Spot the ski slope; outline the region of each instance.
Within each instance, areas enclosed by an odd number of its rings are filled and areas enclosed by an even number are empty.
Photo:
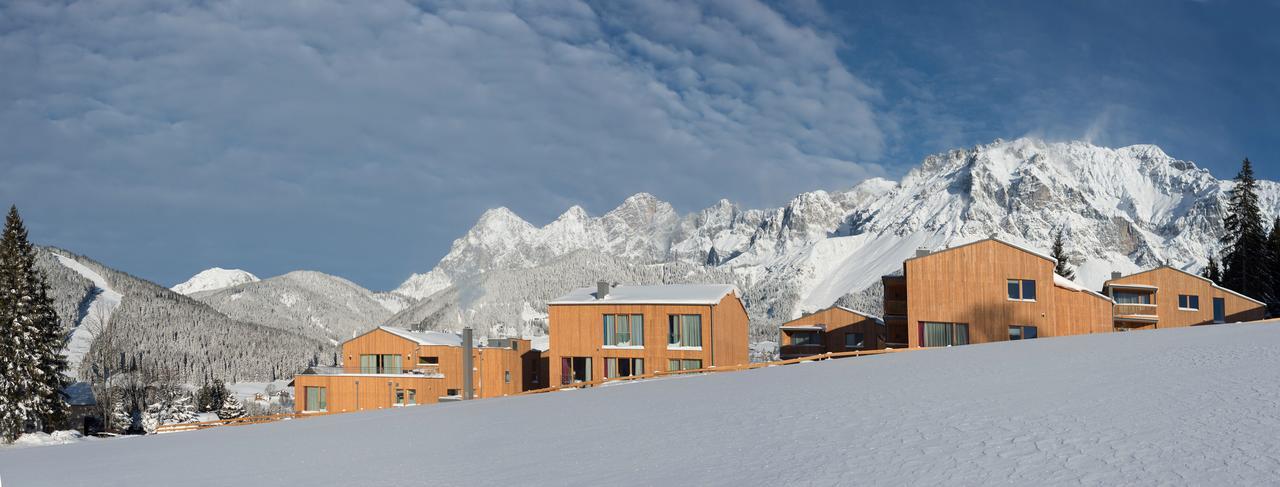
[[[100,274],[72,258],[53,252],[60,264],[77,273],[92,282],[95,288],[87,306],[82,304],[80,317],[67,342],[65,352],[68,363],[68,370],[71,375],[76,375],[83,358],[89,351],[92,344],[95,332],[104,326],[120,303],[123,295],[113,290],[105,278]]]
[[[247,485],[263,483],[298,485],[904,485],[1246,485],[1275,484],[1280,468],[1280,324],[1244,324],[1039,339],[929,350],[711,375],[672,378],[595,389],[340,415],[270,424],[58,446],[0,451],[0,472],[6,485]]]

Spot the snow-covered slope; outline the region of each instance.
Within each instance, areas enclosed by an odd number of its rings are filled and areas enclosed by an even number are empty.
[[[342,278],[314,271],[296,271],[284,275],[216,290],[192,293],[191,297],[205,303],[235,319],[291,331],[310,337],[327,340],[335,344],[383,324],[394,313],[409,305],[411,299],[391,293],[375,293]]]
[[[258,277],[246,271],[238,269],[224,269],[217,266],[200,272],[186,281],[171,288],[174,292],[186,295],[190,295],[197,292],[221,289],[246,283],[260,281]]]
[[[46,485],[55,471],[59,485],[242,485],[279,477],[301,485],[417,485],[428,471],[432,483],[443,485],[1014,485],[1269,485],[1280,475],[1280,346],[1280,324],[1244,324],[1077,336],[947,348],[701,376],[681,377],[592,389],[347,414],[261,425],[0,452],[0,468],[7,485]],[[377,444],[380,448],[350,448],[354,444]],[[147,459],[148,468],[136,468],[139,457]]]
[[[1129,272],[1165,263],[1196,272],[1219,247],[1222,209],[1232,182],[1219,180],[1190,162],[1174,159],[1151,144],[1109,149],[1081,142],[1055,143],[1023,138],[929,156],[898,183],[874,178],[843,192],[816,191],[799,195],[782,208],[746,211],[727,201],[680,217],[669,205],[648,194],[637,194],[597,219],[575,206],[547,226],[535,227],[504,208],[487,211],[431,272],[411,276],[396,292],[433,301],[502,291],[472,288],[476,276],[502,269],[535,269],[579,250],[601,252],[640,265],[680,263],[727,271],[745,294],[757,337],[768,336],[779,322],[839,301],[875,306],[880,276],[895,271],[919,246],[936,249],[994,236],[1032,249],[1047,250],[1055,232],[1063,228],[1080,283],[1097,290],[1112,271]],[[1280,212],[1280,183],[1261,181],[1262,208],[1271,215]],[[553,279],[544,284],[548,295],[591,283]],[[423,305],[427,307],[459,306],[462,318],[476,310],[461,302]],[[495,301],[518,302],[515,296],[495,296]],[[463,288],[436,296],[453,284]],[[518,319],[512,310],[504,321]]]
[[[85,355],[89,352],[96,333],[102,331],[121,302],[123,295],[114,290],[102,275],[71,257],[60,253],[52,254],[59,264],[71,270],[91,282],[93,287],[81,303],[79,315],[67,339],[65,351],[69,371],[78,371]]]

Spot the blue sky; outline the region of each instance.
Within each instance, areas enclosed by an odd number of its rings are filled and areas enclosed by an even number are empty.
[[[506,206],[538,225],[576,203],[599,215],[635,192],[648,191],[688,212],[725,197],[750,207],[777,206],[803,190],[847,188],[872,175],[898,178],[929,153],[1028,135],[1056,140],[1083,139],[1106,146],[1157,143],[1169,153],[1231,178],[1247,154],[1264,178],[1280,180],[1280,30],[1280,2],[837,2],[647,2],[231,1],[172,2],[125,0],[108,2],[5,2],[0,8],[0,202],[19,204],[36,241],[64,247],[169,286],[208,266],[241,267],[265,277],[303,268],[333,273],[374,289],[391,289],[412,272],[428,271],[487,207]]]

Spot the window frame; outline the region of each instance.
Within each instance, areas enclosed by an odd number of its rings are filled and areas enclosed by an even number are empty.
[[[677,350],[701,350],[703,345],[703,339],[702,314],[668,314],[668,339],[667,348]],[[687,319],[696,319],[697,333],[693,334],[689,333],[690,324]],[[691,344],[689,338],[691,336],[697,338],[697,344]],[[679,325],[675,325],[678,321]]]
[[[1035,279],[1006,278],[1006,298],[1008,301],[1029,302],[1036,302],[1038,297],[1038,286]],[[1015,293],[1018,297],[1012,297]]]
[[[602,348],[644,348],[644,315],[639,313],[603,313],[602,318]],[[623,336],[620,324],[625,321],[625,331],[626,341],[618,339]]]
[[[1199,295],[1191,294],[1178,294],[1178,309],[1182,311],[1200,311],[1201,309],[1199,305]],[[1192,303],[1193,299],[1195,303]]]
[[[969,345],[971,342],[968,323],[939,322],[919,321],[920,346],[930,348]],[[927,327],[930,325],[942,325],[945,327],[948,344],[944,345],[931,345],[927,344],[929,335]],[[961,335],[956,332],[963,328],[964,343],[958,343],[958,337]]]
[[[857,350],[866,349],[866,334],[862,332],[847,332],[845,334],[844,345],[846,349],[853,349]],[[858,345],[850,345],[849,340],[851,336],[856,336],[860,338],[857,341]]]
[[[1038,327],[1035,325],[1008,325],[1009,336],[1008,340],[1012,341],[1019,340],[1029,340],[1038,338]],[[1015,338],[1014,331],[1017,330],[1017,338]],[[1028,337],[1028,331],[1030,331],[1030,337]]]
[[[304,386],[304,412],[327,412],[327,387],[321,386]],[[312,409],[312,396],[313,390],[316,394],[315,402],[318,409]]]
[[[822,333],[818,330],[789,330],[788,335],[790,341],[789,346],[822,346]],[[811,340],[801,343],[797,343],[797,338],[800,336],[812,337]]]

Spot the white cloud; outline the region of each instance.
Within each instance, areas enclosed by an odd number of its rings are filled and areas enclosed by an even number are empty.
[[[884,170],[872,163],[884,153],[884,136],[872,104],[879,95],[846,69],[836,55],[839,39],[755,2],[696,4],[650,1],[600,6],[571,1],[455,2],[219,1],[182,5],[138,0],[51,5],[34,3],[0,6],[0,61],[9,68],[0,78],[0,128],[7,136],[0,154],[0,190],[27,204],[57,206],[71,203],[47,201],[52,186],[109,208],[171,207],[198,218],[212,205],[247,227],[270,228],[261,213],[361,218],[374,213],[385,228],[449,210],[444,227],[415,235],[441,248],[484,208],[502,203],[534,217],[550,215],[572,202],[600,211],[636,191],[650,191],[688,210],[725,196],[752,205],[776,204],[805,189],[846,187]],[[817,4],[797,2],[805,8],[799,19],[818,17]]]

